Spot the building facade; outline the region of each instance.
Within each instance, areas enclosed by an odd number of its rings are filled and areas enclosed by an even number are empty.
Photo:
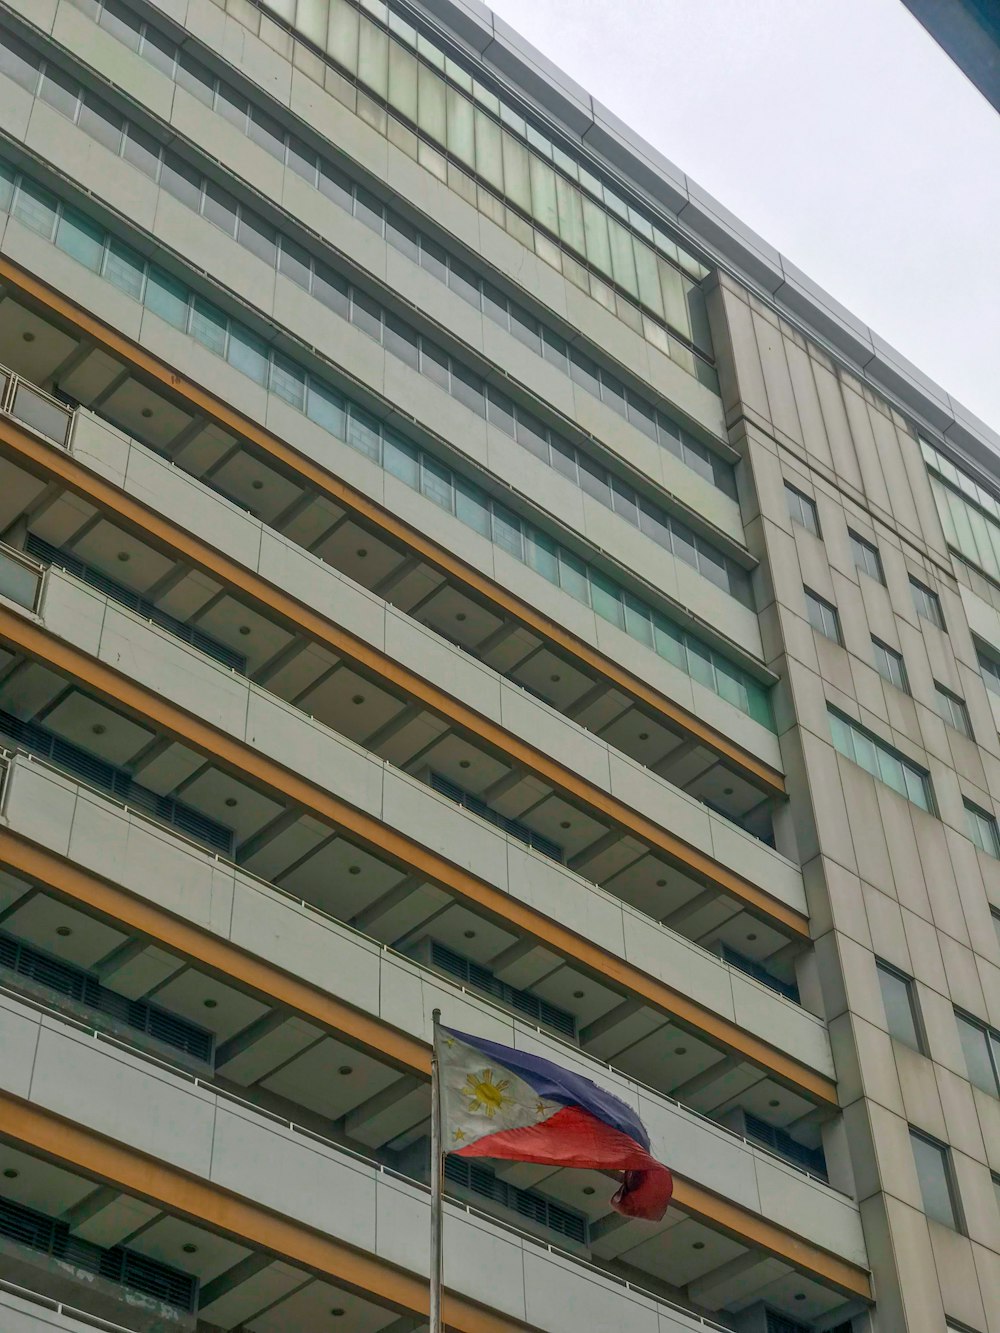
[[[1000,440],[473,0],[0,0],[0,1326],[5,1332],[414,1333],[427,1327],[430,1017],[564,1062],[637,1106],[677,1188],[661,1224],[619,1218],[600,1173],[447,1158],[445,1320],[453,1332],[1000,1333]]]

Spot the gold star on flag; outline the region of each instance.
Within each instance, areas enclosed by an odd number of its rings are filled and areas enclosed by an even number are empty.
[[[454,1130],[453,1137],[454,1141],[458,1142],[466,1138],[465,1132],[461,1128]]]
[[[540,1100],[536,1103],[535,1110],[536,1115],[540,1118],[546,1114],[547,1108],[543,1101]]]

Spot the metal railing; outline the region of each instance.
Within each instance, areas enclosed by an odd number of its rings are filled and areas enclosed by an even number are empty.
[[[53,1009],[41,1002],[0,985],[0,994],[69,1025],[97,1042],[115,1047],[143,1062],[154,1065],[176,1078],[314,1143],[350,1158],[379,1177],[399,1182],[418,1193],[429,1195],[431,1189],[424,1182],[391,1167],[347,1145],[253,1102],[127,1042]],[[697,1328],[710,1330],[714,1333],[732,1333],[731,1329],[675,1303],[660,1294],[624,1278],[571,1250],[562,1248],[472,1205],[448,1195],[448,1206],[473,1218],[479,1219],[512,1235],[521,1243],[550,1253],[623,1290],[634,1293],[688,1319]]]
[[[205,844],[177,829],[171,829],[171,836],[199,853],[227,867],[241,877],[286,900],[302,910],[363,942],[367,947],[396,962],[401,962],[424,971],[411,957],[292,892],[264,878],[229,858],[206,848]],[[794,1169],[801,1175],[853,1204],[854,1197],[830,1183],[826,1177],[814,1173],[749,1137],[701,1112],[658,1088],[622,1071],[599,1056],[583,1050],[584,1057],[594,1065],[628,1081],[633,1087],[695,1119],[714,1131],[741,1142],[753,1151]],[[453,990],[494,1011],[503,1019],[516,1021],[523,1027],[569,1048],[573,1059],[580,1056],[581,1048],[569,1039],[511,1010],[484,992],[434,971],[432,978],[435,983]],[[127,814],[159,830],[163,825],[145,811],[102,791],[101,796]],[[16,757],[65,777],[66,773],[56,765],[29,751],[6,752],[0,749],[0,758],[6,755],[8,761]]]
[[[34,613],[38,608],[39,595],[45,570],[43,566],[28,555],[0,541],[0,595]]]
[[[64,449],[68,449],[74,412],[56,399],[6,367],[0,366],[0,412],[16,420],[19,424]]]

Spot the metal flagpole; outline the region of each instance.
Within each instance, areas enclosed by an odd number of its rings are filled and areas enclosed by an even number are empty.
[[[432,1064],[431,1165],[430,1293],[430,1310],[429,1333],[443,1333],[441,1312],[443,1261],[442,1170],[443,1157],[441,1111],[438,1060],[438,1031],[441,1011],[434,1008],[432,1016],[433,1039]]]

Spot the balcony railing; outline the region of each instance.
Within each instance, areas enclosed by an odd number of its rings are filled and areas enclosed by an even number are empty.
[[[154,1259],[122,1246],[106,1248],[72,1234],[68,1224],[5,1197],[0,1197],[0,1236],[61,1261],[73,1267],[189,1312],[194,1310],[198,1279]]]
[[[180,801],[158,794],[135,781],[129,773],[38,724],[22,720],[0,709],[0,734],[31,753],[48,760],[55,766],[88,785],[106,792],[127,805],[141,810],[158,821],[172,826],[215,851],[231,856],[234,849],[234,835],[232,830]]]
[[[0,976],[4,968],[59,993],[89,1009],[108,1016],[159,1041],[207,1063],[212,1061],[213,1041],[212,1033],[154,1004],[130,999],[103,985],[92,973],[36,948],[0,929]]]
[[[42,566],[19,551],[0,541],[0,595],[33,612],[37,610],[38,601],[44,570]]]
[[[504,815],[494,810],[484,801],[444,776],[433,771],[428,774],[427,781],[431,788],[466,809],[533,849],[558,862],[564,862],[564,851],[556,842],[533,830],[521,821]]]
[[[238,673],[246,674],[246,658],[197,628],[183,622],[161,610],[152,602],[69,553],[64,551],[32,533],[27,533],[26,552],[46,564],[60,568],[183,641],[188,643]],[[0,592],[3,592],[3,567],[0,559]]]
[[[68,448],[73,416],[73,412],[57,400],[7,368],[0,366],[0,412],[14,419],[27,428],[63,448]]]

